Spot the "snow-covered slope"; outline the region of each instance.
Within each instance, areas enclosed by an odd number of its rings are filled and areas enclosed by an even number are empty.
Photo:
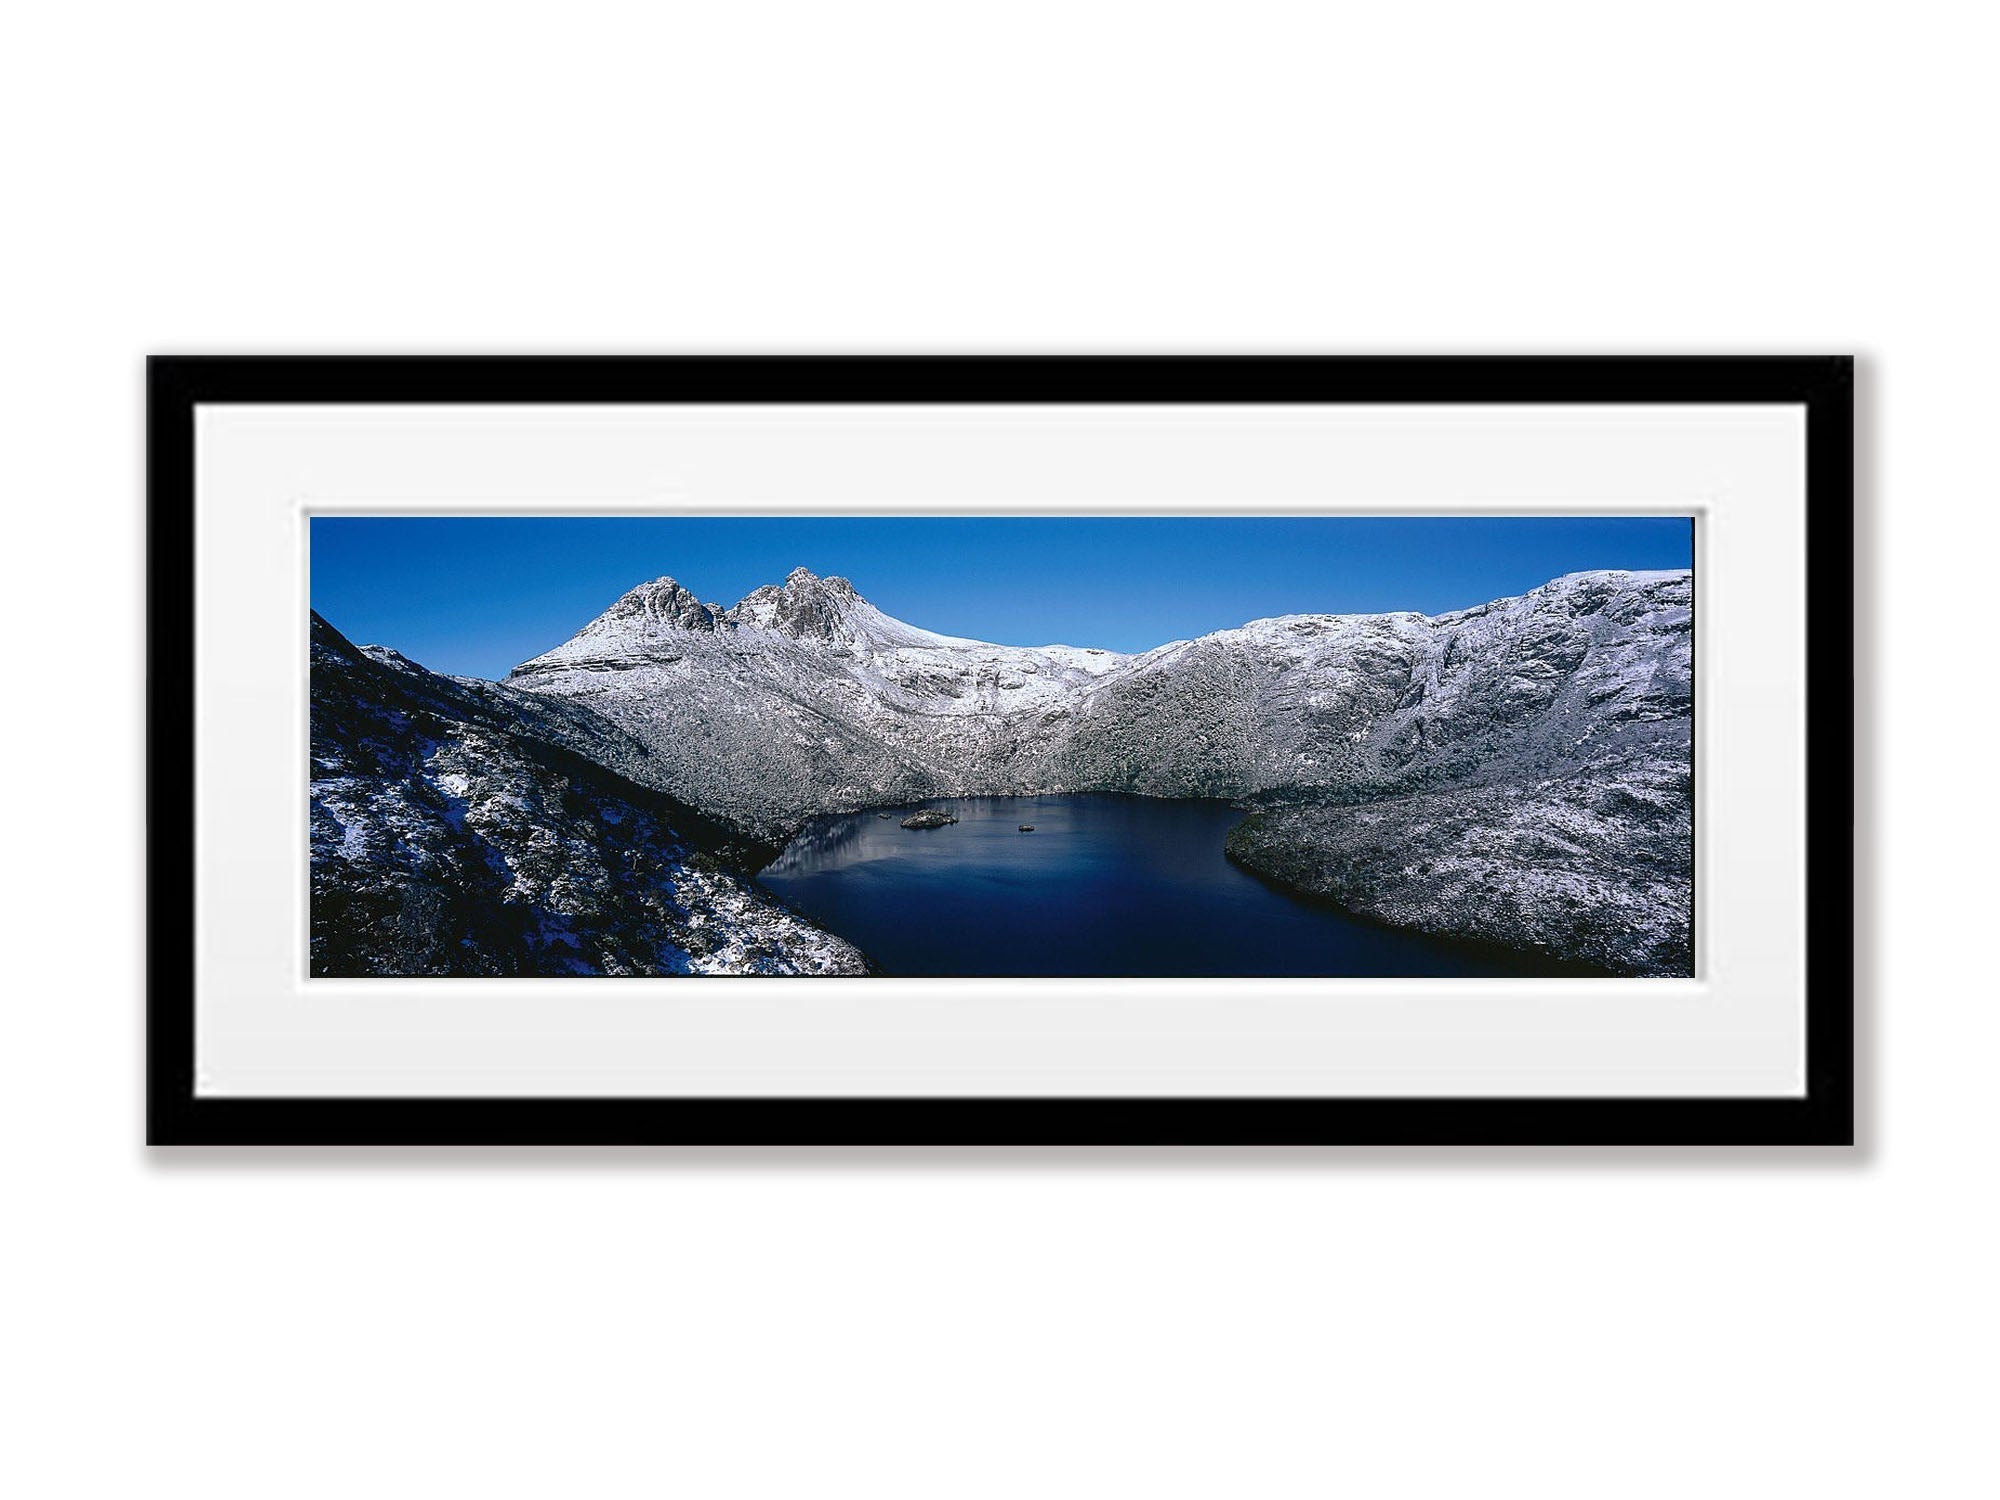
[[[1072,646],[1011,647],[939,635],[884,615],[843,580],[799,570],[724,610],[664,578],[632,590],[569,641],[515,669],[508,686],[543,698],[586,706],[630,735],[650,756],[640,780],[777,839],[815,814],[940,795],[1091,790],[1235,798],[1262,811],[1231,852],[1261,872],[1394,922],[1539,947],[1631,972],[1685,972],[1691,960],[1691,762],[1692,576],[1685,571],[1573,573],[1523,595],[1444,615],[1302,615],[1271,618],[1133,656]],[[1456,848],[1470,883],[1411,874],[1437,858],[1395,861],[1381,841],[1397,837]],[[1560,908],[1584,915],[1541,923],[1493,914]],[[1583,831],[1575,806],[1584,785],[1595,822]],[[1352,835],[1354,859],[1316,859]],[[1364,803],[1377,809],[1364,824],[1338,811]],[[1564,855],[1555,826],[1577,833]]]
[[[771,852],[738,830],[662,794],[646,748],[584,708],[470,680],[441,677],[382,647],[357,648],[315,614],[311,642],[311,971],[316,975],[859,974],[867,967],[858,951],[784,907],[742,871]]]
[[[1547,761],[1587,758],[1630,725],[1686,719],[1690,675],[1691,579],[1685,572],[1571,574],[1523,596],[1448,615],[1288,615],[1129,656],[1063,646],[1016,648],[935,635],[881,614],[840,578],[820,579],[803,569],[726,610],[699,602],[668,578],[636,588],[570,641],[514,670],[510,686],[594,708],[648,747],[684,799],[777,834],[815,813],[940,794],[1050,790],[1120,790],[1162,795],[1244,796],[1289,788],[1349,799],[1461,778],[1503,750]]]
[[[1242,795],[1279,789],[1314,790],[1341,800],[1459,779],[1502,757],[1562,762],[1590,757],[1624,726],[1687,718],[1691,666],[1691,579],[1680,572],[1569,574],[1523,596],[1433,618],[1415,614],[1283,616],[1167,646],[1138,658],[1086,698],[1054,762],[1063,781],[1166,794]]]
[[[669,577],[633,589],[566,643],[514,669],[508,686],[590,706],[641,741],[669,772],[666,790],[773,835],[788,833],[813,814],[946,793],[1027,789],[1082,701],[1131,659],[1105,651],[1058,646],[1024,649],[937,635],[886,616],[857,595],[849,581],[797,569],[781,587],[761,587],[729,610],[701,602]]]

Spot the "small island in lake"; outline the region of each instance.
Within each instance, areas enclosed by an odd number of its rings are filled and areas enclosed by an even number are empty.
[[[931,829],[957,823],[959,818],[949,813],[935,809],[925,809],[901,820],[900,826],[906,829]]]

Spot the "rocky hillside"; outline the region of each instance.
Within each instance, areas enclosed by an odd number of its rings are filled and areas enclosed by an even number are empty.
[[[1692,974],[1692,786],[1686,766],[1649,755],[1598,762],[1544,778],[1517,780],[1498,775],[1461,785],[1354,804],[1291,804],[1252,815],[1229,834],[1226,852],[1239,863],[1279,882],[1382,922],[1445,937],[1493,942],[1618,973],[1671,976]]]
[[[593,709],[646,753],[638,779],[769,838],[782,838],[813,814],[953,794],[1097,790],[1230,797],[1263,810],[1231,851],[1260,872],[1391,922],[1548,950],[1628,973],[1687,973],[1691,951],[1692,576],[1685,572],[1571,574],[1524,595],[1445,615],[1288,615],[1130,656],[1069,646],[1009,647],[933,634],[882,614],[844,581],[800,570],[724,609],[664,578],[631,591],[568,642],[516,669],[508,681],[520,694]],[[1368,804],[1368,819],[1340,812]]]
[[[645,746],[583,706],[429,672],[390,650],[356,647],[315,614],[311,634],[311,972],[316,975],[857,974],[867,970],[860,952],[788,910],[745,874],[773,848],[657,789],[667,780]]]
[[[1231,833],[1228,852],[1249,868],[1378,920],[1442,935],[1496,941],[1621,973],[1673,976],[1693,973],[1692,596],[1688,574],[1574,574],[1524,596],[1430,621],[1437,633],[1394,710],[1351,731],[1353,750],[1329,757],[1330,778],[1315,772],[1256,800],[1264,810]]]

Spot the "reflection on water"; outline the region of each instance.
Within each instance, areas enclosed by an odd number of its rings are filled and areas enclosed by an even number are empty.
[[[861,839],[864,826],[858,817],[838,816],[815,819],[791,841],[772,864],[766,867],[765,873],[792,871],[800,872],[827,867],[830,862],[837,862],[843,851],[851,850]]]
[[[1089,795],[938,799],[922,804],[954,813],[960,822],[936,829],[904,830],[905,807],[886,818],[873,811],[819,820],[798,837],[759,878],[822,924],[860,946],[889,974],[912,976],[1358,976],[1547,974],[1556,971],[1534,959],[1466,948],[1372,925],[1287,895],[1231,864],[1223,854],[1224,836],[1243,814],[1222,802]]]

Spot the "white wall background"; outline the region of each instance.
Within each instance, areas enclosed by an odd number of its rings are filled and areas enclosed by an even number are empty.
[[[1442,1495],[1990,1494],[1997,1021],[1979,944],[1992,922],[1988,618],[1996,505],[1992,23],[1972,6],[1795,4],[1017,5],[225,5],[24,8],[0,52],[0,380],[9,975],[0,1292],[1,1486],[18,1495]],[[141,355],[151,351],[565,351],[762,350],[1855,351],[1865,355],[1863,589],[1874,714],[1864,733],[1868,1150],[1852,1155],[1302,1153],[685,1156],[661,1154],[146,1156],[140,1142]]]

